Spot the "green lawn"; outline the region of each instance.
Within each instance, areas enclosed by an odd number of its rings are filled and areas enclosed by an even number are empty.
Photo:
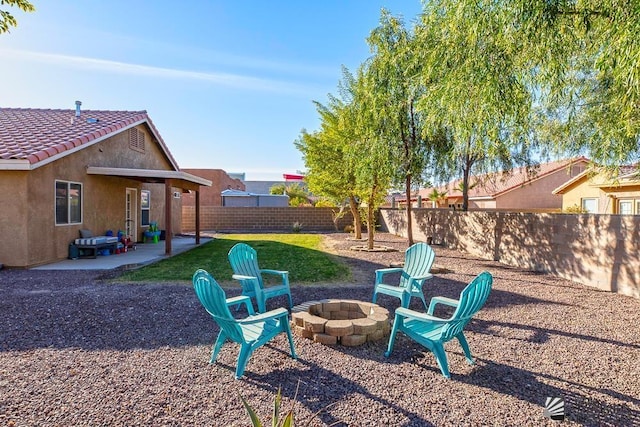
[[[336,257],[323,251],[321,247],[322,236],[314,234],[299,234],[233,234],[223,235],[201,246],[136,270],[129,271],[116,279],[120,281],[162,282],[167,281],[190,281],[194,272],[199,268],[205,269],[220,283],[230,283],[232,272],[226,255],[231,247],[239,242],[245,242],[257,250],[260,267],[264,268],[289,271],[289,280],[292,285],[308,283],[327,283],[347,280],[351,277],[349,268]]]

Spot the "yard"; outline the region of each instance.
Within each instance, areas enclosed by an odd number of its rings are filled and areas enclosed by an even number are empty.
[[[494,275],[494,287],[486,306],[467,327],[467,337],[477,365],[468,366],[456,341],[447,344],[452,379],[443,378],[431,353],[400,336],[390,358],[385,358],[386,339],[359,347],[329,347],[295,336],[298,360],[290,359],[284,335],[256,351],[249,361],[244,379],[233,380],[238,346],[226,344],[217,365],[207,364],[218,329],[196,298],[191,286],[182,281],[152,283],[112,282],[96,271],[53,271],[0,270],[0,425],[79,425],[251,425],[239,396],[246,398],[264,421],[269,419],[277,387],[282,387],[284,411],[294,405],[297,425],[378,426],[481,425],[560,425],[542,417],[547,397],[560,397],[565,401],[568,420],[561,425],[640,425],[640,337],[638,330],[640,300],[605,292],[557,278],[523,271],[435,246],[437,266],[443,269],[424,287],[427,298],[437,295],[454,297],[477,274],[486,269]],[[402,252],[370,253],[347,250],[355,242],[346,240],[344,234],[325,234],[327,248],[344,259],[353,272],[348,283],[325,286],[292,286],[294,303],[331,297],[370,300],[375,269],[402,260]],[[406,249],[406,242],[391,235],[378,234],[378,243]],[[399,302],[381,295],[378,303],[392,311]],[[228,296],[237,295],[239,289],[228,283]],[[268,303],[271,308],[285,302],[275,298]],[[414,300],[412,308],[421,308]]]

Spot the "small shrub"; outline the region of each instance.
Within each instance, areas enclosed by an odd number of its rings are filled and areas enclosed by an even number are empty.
[[[303,224],[300,222],[296,222],[298,221],[294,222],[292,226],[292,230],[294,233],[298,233],[301,232],[302,228],[303,228]]]
[[[285,414],[284,418],[280,419],[280,409],[282,397],[281,396],[281,387],[279,387],[276,396],[275,396],[271,422],[272,427],[294,427],[294,411],[297,400],[297,397],[300,385],[300,380],[298,380],[292,406],[290,410]],[[240,398],[251,420],[253,427],[263,427],[263,424],[258,417],[254,410],[241,394]],[[312,418],[308,420],[306,425],[311,425],[311,423],[320,413],[336,403],[335,401],[334,403],[329,405],[313,414]]]
[[[577,204],[572,205],[574,206],[567,207],[564,211],[565,213],[584,214],[588,213],[588,211],[584,208],[582,206],[578,206]]]

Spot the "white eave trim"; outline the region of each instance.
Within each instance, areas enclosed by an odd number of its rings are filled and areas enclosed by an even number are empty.
[[[177,179],[194,183],[205,186],[212,186],[212,181],[185,172],[179,171],[145,169],[116,168],[108,167],[103,167],[87,166],[87,174],[98,175],[123,176],[125,177],[142,178]]]
[[[0,170],[31,170],[32,168],[30,163],[28,160],[20,159],[15,159],[11,160],[0,160]]]

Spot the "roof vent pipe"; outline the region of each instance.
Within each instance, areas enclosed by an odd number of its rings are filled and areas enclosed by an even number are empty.
[[[82,101],[75,101],[76,109],[75,115],[76,117],[80,117],[81,113],[81,109],[80,108],[82,103],[80,102]]]

